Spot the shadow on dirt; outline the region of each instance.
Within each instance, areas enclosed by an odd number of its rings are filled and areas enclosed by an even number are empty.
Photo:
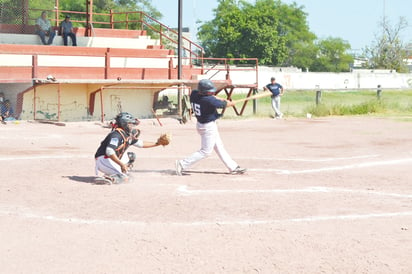
[[[84,183],[94,184],[98,185],[107,184],[107,181],[102,180],[98,180],[102,178],[101,177],[93,176],[62,176],[63,178],[67,178],[72,181]]]

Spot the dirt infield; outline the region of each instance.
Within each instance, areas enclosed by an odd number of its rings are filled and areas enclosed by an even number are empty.
[[[130,182],[119,185],[100,185],[95,183],[93,154],[109,130],[96,123],[69,123],[64,126],[25,122],[0,126],[1,153],[0,158],[2,173],[0,188],[0,268],[2,273],[411,273],[412,235],[412,124],[383,118],[351,117],[352,118],[224,120],[219,122],[220,131],[227,150],[240,165],[249,169],[245,175],[230,175],[215,154],[197,165],[184,176],[175,176],[174,160],[185,157],[199,148],[199,140],[193,120],[184,126],[172,119],[163,119],[163,128],[154,120],[142,120],[142,139],[151,141],[164,132],[172,132],[173,140],[169,147],[146,149],[131,148],[138,156]]]

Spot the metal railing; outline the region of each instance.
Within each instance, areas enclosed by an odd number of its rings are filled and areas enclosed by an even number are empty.
[[[21,17],[21,30],[23,30],[28,26],[34,26],[37,18],[39,17],[42,11],[48,12],[50,20],[53,26],[59,26],[60,22],[64,19],[65,15],[70,15],[74,25],[79,26],[84,26],[87,30],[87,35],[91,36],[95,35],[91,27],[96,28],[134,30],[146,31],[146,33],[156,39],[158,38],[163,47],[177,51],[178,39],[178,31],[165,25],[156,19],[141,11],[137,11],[115,12],[111,10],[107,13],[88,13],[84,11],[78,11],[60,10],[58,6],[54,9],[46,9],[28,8],[27,12],[23,12],[24,16]],[[202,58],[204,53],[203,48],[199,45],[183,35],[182,38],[182,46],[183,56],[191,58]],[[16,26],[16,18],[0,18],[0,23],[6,24],[9,22]],[[2,5],[1,9],[8,9]]]

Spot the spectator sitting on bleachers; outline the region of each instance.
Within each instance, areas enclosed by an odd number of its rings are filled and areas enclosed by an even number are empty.
[[[48,12],[44,11],[41,13],[41,17],[39,17],[36,21],[36,34],[38,34],[39,35],[41,40],[44,45],[51,45],[55,36],[55,32],[52,30],[50,21],[47,18],[47,13]],[[47,43],[46,40],[46,36],[48,36],[49,37]]]
[[[61,22],[61,34],[63,38],[64,45],[67,46],[68,44],[68,37],[70,37],[72,41],[72,45],[75,46],[77,46],[76,38],[76,34],[73,32],[73,28],[72,23],[70,20],[70,16],[68,15],[66,15],[65,20]]]

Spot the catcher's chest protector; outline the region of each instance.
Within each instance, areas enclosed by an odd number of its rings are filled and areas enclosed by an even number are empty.
[[[123,140],[122,143],[115,151],[118,158],[121,159],[124,153],[128,147],[129,145],[129,141],[130,137],[125,134],[124,130],[120,128],[116,128],[115,130],[120,134]]]

